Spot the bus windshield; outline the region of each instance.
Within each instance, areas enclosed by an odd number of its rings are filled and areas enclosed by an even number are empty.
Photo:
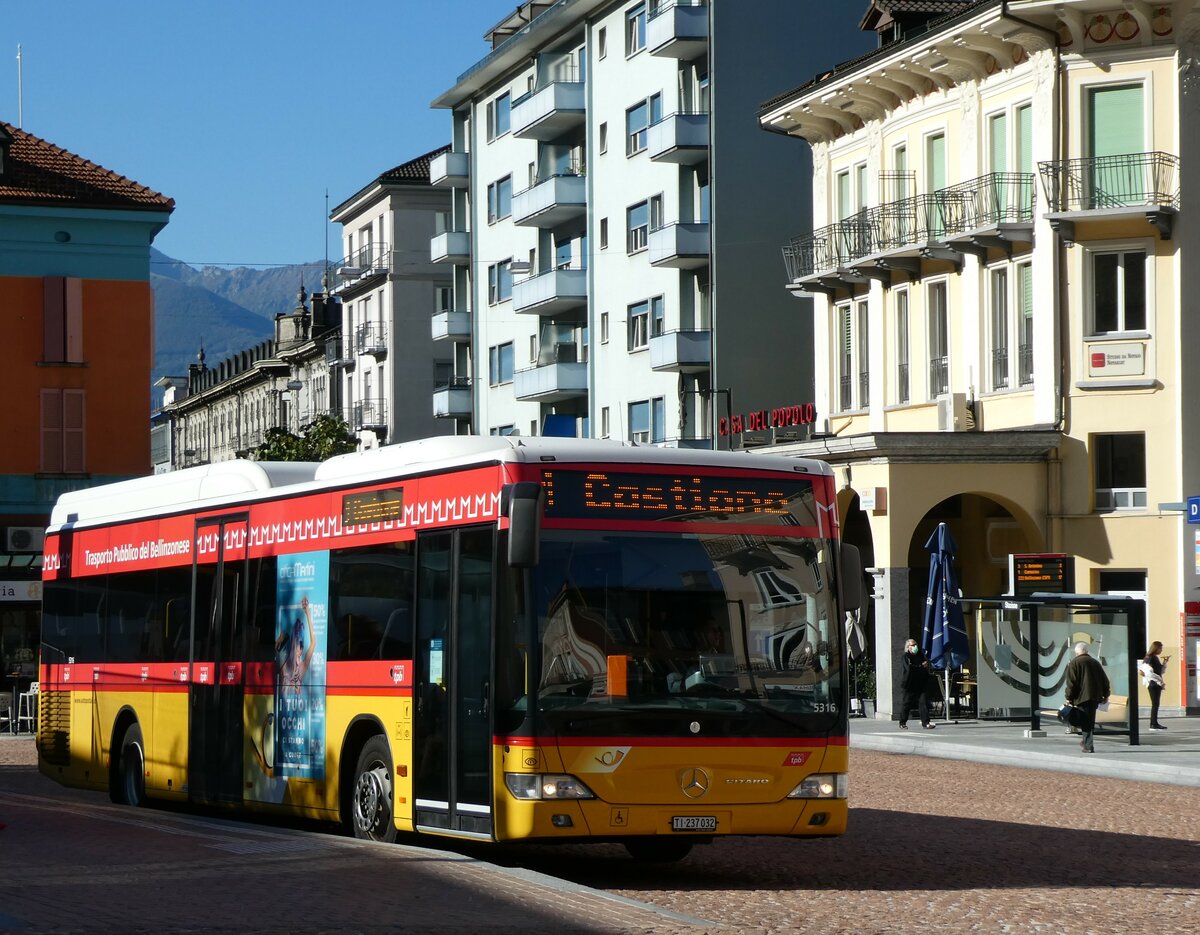
[[[736,534],[545,531],[533,589],[540,648],[540,669],[535,672],[539,713],[560,733],[592,734],[607,715],[616,720],[601,729],[618,734],[624,721],[636,734],[650,728],[637,726],[643,713],[652,720],[665,711],[725,712],[738,716],[766,712],[762,730],[778,733],[781,720],[798,730],[830,731],[838,719],[842,686],[841,643],[827,543],[816,538]]]

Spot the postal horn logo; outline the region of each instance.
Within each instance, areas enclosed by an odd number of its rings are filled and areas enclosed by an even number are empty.
[[[702,797],[708,792],[710,784],[710,778],[707,772],[701,768],[692,768],[683,771],[680,775],[680,787],[685,796],[694,799]]]

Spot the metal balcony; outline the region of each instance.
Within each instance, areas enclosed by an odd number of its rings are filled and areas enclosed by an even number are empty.
[[[435,388],[433,395],[433,414],[435,418],[448,418],[463,419],[470,418],[473,413],[473,401],[472,380],[467,377],[455,377],[448,384]]]
[[[512,294],[512,308],[515,313],[533,314],[541,316],[557,317],[568,311],[587,309],[587,269],[565,267],[546,272],[514,283]]]
[[[381,322],[371,322],[358,325],[356,337],[356,350],[359,355],[371,355],[377,358],[385,357],[388,351],[387,340],[387,326]]]
[[[386,431],[387,423],[386,400],[382,398],[368,398],[356,402],[353,407],[351,427],[357,430]]]
[[[668,115],[649,127],[647,133],[647,149],[652,161],[682,164],[696,164],[709,159],[709,117],[707,113],[691,113],[681,112]]]
[[[649,344],[651,367],[654,371],[675,372],[694,372],[708,370],[711,365],[711,332],[707,330],[675,330],[651,337]]]
[[[646,28],[646,46],[652,55],[688,60],[698,57],[705,52],[708,42],[708,15],[707,0],[664,0],[649,17]]]
[[[553,175],[536,181],[534,185],[514,195],[512,203],[512,220],[515,225],[548,229],[556,227],[565,222],[583,217],[586,212],[586,177],[572,172]]]
[[[558,138],[568,131],[584,125],[586,103],[585,86],[570,69],[557,79],[516,99],[511,105],[511,132],[517,138],[547,141]]]
[[[392,255],[387,243],[373,243],[364,245],[344,258],[335,265],[333,271],[334,275],[330,290],[334,294],[341,293],[354,286],[365,284],[379,277],[388,275],[391,269]]]
[[[346,341],[340,336],[325,341],[325,357],[327,365],[332,369],[354,370],[356,362],[355,357],[350,351],[350,342]]]
[[[432,315],[432,341],[451,341],[457,343],[469,342],[471,337],[471,313],[467,311],[445,310]]]
[[[470,257],[470,234],[466,231],[445,231],[432,238],[430,248],[430,258],[432,263],[452,263],[460,265],[468,264]]]
[[[1165,240],[1171,236],[1174,217],[1180,206],[1180,165],[1178,156],[1160,152],[1147,152],[1075,159],[1038,163],[1048,210],[1046,218],[1070,240],[1074,237],[1073,225],[1078,221],[1093,219],[1112,219],[1143,214]]]
[[[708,222],[679,222],[665,225],[649,233],[648,248],[650,265],[658,267],[683,268],[698,268],[708,264],[710,255],[709,226]]]
[[[470,168],[470,154],[466,152],[448,151],[432,158],[430,165],[430,186],[437,188],[463,188],[469,186]]]
[[[588,390],[588,363],[575,361],[556,361],[514,372],[514,397],[523,401],[560,402],[586,395]]]
[[[998,247],[1010,251],[1012,243],[1032,243],[1036,191],[1033,173],[992,173],[973,180],[944,188],[934,193],[945,242],[961,247]]]

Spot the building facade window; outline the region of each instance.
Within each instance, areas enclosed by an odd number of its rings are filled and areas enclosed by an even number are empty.
[[[83,363],[83,343],[82,339],[83,321],[82,280],[74,277],[51,276],[43,279],[43,346],[42,361],[46,363]]]
[[[488,298],[489,304],[494,304],[511,299],[512,283],[511,260],[506,260],[488,267]]]
[[[1147,251],[1143,249],[1113,251],[1090,251],[1091,320],[1089,324],[1090,334],[1094,336],[1116,333],[1147,331]]]
[[[632,206],[627,209],[627,252],[631,254],[646,249],[648,242],[648,237],[650,226],[650,214],[649,201],[642,201]]]
[[[606,406],[601,408],[601,438],[608,438],[610,435],[610,408]]]
[[[987,371],[989,375],[989,385],[992,390],[1003,390],[1010,386],[1009,372],[1010,368],[1009,326],[1009,272],[1006,266],[990,270],[988,274],[989,346],[990,365]]]
[[[598,59],[602,60],[606,58],[607,54],[607,31],[606,27],[600,27],[597,31],[597,53]]]
[[[608,217],[600,218],[599,228],[600,230],[600,249],[608,249]]]
[[[657,397],[652,399],[630,403],[628,407],[629,423],[629,441],[640,443],[660,443],[665,440],[664,434],[665,426],[665,398]]]
[[[514,424],[508,424],[492,427],[489,431],[490,436],[508,436],[514,434],[515,428]]]
[[[41,389],[41,446],[40,471],[44,473],[81,473],[86,470],[85,447],[85,391],[81,389]]]
[[[509,132],[511,124],[511,96],[509,92],[505,92],[487,104],[487,122],[488,140],[490,141]]]
[[[626,13],[626,57],[630,56],[644,49],[646,42],[646,24],[647,12],[645,3],[639,3]]]
[[[513,376],[513,342],[506,343],[489,347],[489,383],[493,386],[512,382]]]
[[[927,328],[929,371],[928,378],[928,398],[933,400],[949,391],[949,329],[947,295],[947,282],[942,282],[928,284],[926,293],[927,309]]]
[[[649,343],[649,338],[663,335],[665,318],[665,302],[661,295],[628,306],[627,318],[629,327],[628,349],[632,351],[645,349]]]
[[[855,330],[856,346],[855,350],[858,388],[857,404],[860,409],[868,408],[870,397],[869,330],[869,303],[865,299],[855,303]]]
[[[600,316],[600,340],[603,345],[609,342],[609,312],[603,312]]]
[[[489,223],[511,216],[512,186],[511,174],[488,185],[487,193],[488,205],[488,219]]]
[[[1095,510],[1099,512],[1146,509],[1147,501],[1146,482],[1145,437],[1142,433],[1096,435],[1092,437],[1095,480]]]
[[[850,411],[853,406],[853,342],[851,304],[845,304],[834,307],[835,323],[835,338],[837,411]]]
[[[907,404],[911,399],[910,380],[910,339],[909,316],[909,296],[907,288],[894,292],[895,362],[896,366],[895,379],[896,404]]]
[[[648,138],[648,128],[662,119],[662,93],[656,93],[626,110],[627,146],[627,157],[646,150]]]

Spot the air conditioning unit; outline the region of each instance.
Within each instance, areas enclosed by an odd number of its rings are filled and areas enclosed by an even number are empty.
[[[40,527],[7,527],[5,536],[6,550],[10,552],[40,552],[44,546],[45,530]]]
[[[937,397],[938,417],[938,430],[948,432],[960,432],[969,430],[971,419],[965,393],[950,393]]]

